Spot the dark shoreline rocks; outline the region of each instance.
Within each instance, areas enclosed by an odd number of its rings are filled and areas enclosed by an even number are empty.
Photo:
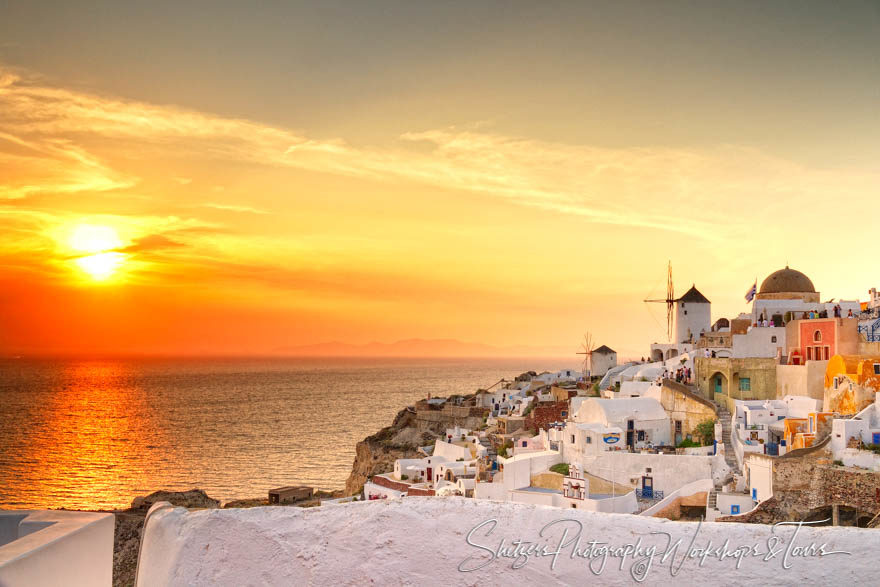
[[[115,515],[114,552],[113,563],[113,587],[131,587],[135,582],[140,543],[145,517],[150,507],[156,502],[165,501],[175,506],[193,509],[215,509],[221,507],[221,502],[207,495],[203,490],[194,489],[186,491],[157,491],[145,496],[135,497],[129,509],[108,511]],[[344,491],[316,491],[312,499],[281,505],[273,505],[273,507],[312,507],[320,504],[320,500],[343,497]],[[268,498],[252,498],[229,501],[222,508],[240,508],[269,506]]]

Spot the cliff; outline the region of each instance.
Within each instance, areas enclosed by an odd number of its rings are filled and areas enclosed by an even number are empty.
[[[383,473],[393,470],[395,460],[405,458],[419,458],[418,447],[431,444],[439,435],[427,430],[419,432],[415,412],[408,407],[398,413],[391,425],[357,443],[356,453],[351,472],[347,480],[345,490],[345,495],[354,495],[360,492],[368,478],[375,474]]]
[[[476,395],[450,397],[446,403],[441,405],[430,405],[424,401],[417,402],[416,407],[408,407],[398,412],[391,425],[357,443],[355,460],[345,488],[346,495],[354,495],[359,493],[367,479],[372,475],[393,471],[395,460],[406,458],[419,458],[418,447],[432,444],[437,438],[443,436],[447,428],[458,426],[471,429],[479,427],[488,413],[488,409],[476,407]]]

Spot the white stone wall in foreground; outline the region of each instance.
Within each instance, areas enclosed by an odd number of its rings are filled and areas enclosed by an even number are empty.
[[[486,502],[459,498],[407,498],[400,500],[365,502],[306,509],[290,507],[192,511],[171,507],[155,510],[147,523],[139,565],[138,585],[397,585],[401,584],[444,585],[583,584],[632,585],[636,575],[652,585],[719,585],[866,584],[876,579],[876,552],[880,542],[880,531],[850,528],[801,528],[792,542],[796,528],[727,523],[683,523],[636,516],[586,512],[520,504]],[[514,553],[517,540],[539,544],[545,553],[560,551],[553,569],[551,555],[492,559],[503,539],[508,554]],[[669,539],[680,542],[674,562],[661,560]],[[726,546],[727,558],[719,561],[717,551],[700,559],[710,542],[713,549]],[[603,546],[616,549],[602,567]],[[821,550],[851,552],[820,556]],[[478,568],[463,573],[460,568]],[[690,551],[692,558],[681,562]]]

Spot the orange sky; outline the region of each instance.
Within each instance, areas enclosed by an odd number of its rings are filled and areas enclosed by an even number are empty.
[[[867,105],[880,87],[876,70],[854,75],[839,66],[857,67],[871,30],[846,32],[839,45],[814,46],[809,67],[795,68],[799,53],[767,36],[763,55],[741,55],[725,44],[732,67],[712,72],[685,44],[667,46],[667,78],[656,76],[656,64],[638,61],[655,49],[621,38],[603,45],[617,60],[577,63],[585,75],[570,76],[537,44],[514,71],[502,51],[521,28],[513,20],[490,32],[497,44],[471,54],[486,78],[470,62],[445,59],[442,51],[459,51],[429,36],[416,65],[386,47],[376,49],[373,78],[326,50],[328,70],[252,71],[257,61],[214,60],[230,92],[204,76],[210,42],[194,30],[193,51],[166,63],[158,46],[125,65],[113,50],[97,52],[85,35],[45,49],[55,57],[26,57],[30,38],[21,32],[0,53],[0,353],[263,353],[285,347],[336,340],[360,343],[417,337],[576,350],[583,332],[631,357],[664,337],[662,308],[646,308],[643,298],[663,296],[666,262],[671,258],[679,294],[693,283],[713,302],[714,318],[746,310],[743,295],[752,282],[788,263],[811,277],[824,298],[864,299],[874,280],[875,235],[858,227],[863,210],[876,208],[878,180],[877,116]],[[334,106],[322,93],[356,80],[362,85]],[[251,30],[246,51],[272,52],[271,42]],[[682,93],[683,110],[672,115],[669,105],[685,81],[702,90]],[[236,101],[235,81],[254,84],[248,100]],[[791,24],[791,40],[810,27],[817,22]],[[758,57],[772,61],[779,70],[760,72]],[[98,235],[90,246],[77,245],[77,235]],[[406,70],[422,81],[401,85]],[[536,85],[527,74],[533,70],[547,77]],[[558,43],[549,24],[541,37]],[[591,42],[572,30],[571,42]],[[126,49],[121,31],[110,39]],[[703,39],[709,49],[724,36]],[[384,81],[387,94],[373,90]]]

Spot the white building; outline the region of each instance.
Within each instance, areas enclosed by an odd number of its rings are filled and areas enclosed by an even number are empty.
[[[834,459],[842,461],[844,465],[864,468],[880,472],[880,455],[869,450],[864,450],[859,447],[867,444],[880,445],[880,398],[880,392],[875,397],[875,402],[862,410],[853,417],[848,419],[834,419],[832,423],[830,447]]]
[[[652,361],[663,361],[693,350],[702,333],[711,331],[711,302],[693,286],[683,295],[674,301],[674,339],[668,343],[653,343],[650,348],[650,356]]]
[[[635,397],[633,398],[607,399],[589,398],[581,403],[573,418],[575,423],[594,423],[606,428],[616,427],[624,431],[620,444],[627,447],[638,448],[670,444],[670,420],[659,401],[653,398]]]
[[[591,352],[589,356],[589,368],[591,377],[602,377],[610,370],[617,366],[617,352],[604,344]]]

